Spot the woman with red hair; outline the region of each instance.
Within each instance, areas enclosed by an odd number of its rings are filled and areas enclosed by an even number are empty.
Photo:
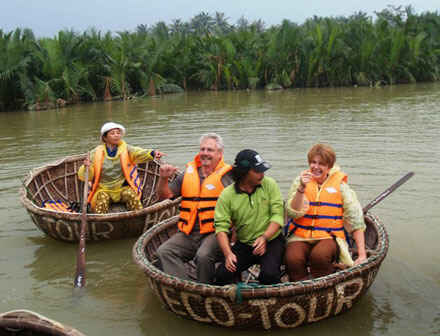
[[[363,217],[363,211],[354,191],[350,188],[347,182],[348,178],[335,163],[336,155],[334,151],[328,144],[315,144],[307,154],[309,169],[305,170],[294,180],[290,189],[286,207],[289,218],[289,236],[286,249],[285,260],[290,281],[298,281],[308,279],[309,275],[307,267],[310,266],[310,274],[313,279],[330,274],[335,271],[335,264],[343,264],[350,266],[360,264],[366,260],[364,236],[365,225]],[[356,244],[358,253],[357,259],[353,261],[348,248],[347,228],[351,233]]]

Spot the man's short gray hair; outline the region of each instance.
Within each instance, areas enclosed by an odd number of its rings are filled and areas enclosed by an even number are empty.
[[[204,140],[208,139],[212,139],[216,141],[217,147],[219,149],[222,151],[224,150],[224,145],[223,140],[221,136],[215,133],[206,133],[202,135],[201,136],[199,141],[200,145],[201,145]]]

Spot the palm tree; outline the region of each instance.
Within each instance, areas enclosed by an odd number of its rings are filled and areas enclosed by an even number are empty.
[[[48,83],[57,98],[61,98],[69,102],[76,102],[85,96],[95,99],[96,95],[89,81],[89,74],[87,65],[83,63],[81,52],[85,37],[79,36],[76,32],[64,30],[59,32],[57,36],[53,39],[44,38],[39,40],[34,46],[34,53],[40,63],[41,73],[38,79]]]
[[[376,43],[376,38],[374,26],[371,18],[361,11],[351,16],[343,26],[342,38],[347,49],[348,56],[346,66],[349,67],[351,80],[353,84],[364,86],[373,85],[375,81],[379,79],[375,61]]]
[[[232,31],[232,27],[228,22],[228,18],[226,18],[224,13],[220,12],[216,12],[215,15],[215,19],[214,17],[216,31],[218,35],[224,35],[229,33]]]
[[[305,52],[307,60],[307,75],[306,86],[326,86],[347,85],[351,83],[350,70],[345,66],[348,62],[348,56],[347,52],[348,48],[345,44],[342,38],[342,30],[338,20],[328,18],[324,19],[315,17],[314,19],[306,22],[307,36],[305,40]]]
[[[190,33],[190,25],[191,24],[182,22],[180,19],[176,19],[172,21],[172,23],[169,28],[172,35],[173,34],[186,34]]]
[[[110,91],[105,92],[106,88],[110,90],[110,81],[106,80],[110,78],[110,70],[107,60],[109,53],[113,48],[114,42],[112,35],[109,31],[103,35],[95,29],[90,29],[83,33],[83,43],[81,44],[80,55],[81,64],[86,65],[88,73],[89,82],[95,95],[92,99],[105,96],[107,100],[111,96]]]
[[[196,40],[192,34],[180,33],[175,33],[169,43],[167,48],[164,49],[161,57],[165,65],[166,70],[164,72],[169,79],[182,86],[186,90],[188,87],[191,74],[195,71],[194,66],[194,57],[196,53]]]
[[[131,93],[131,88],[129,82],[130,72],[135,71],[140,68],[141,64],[139,55],[137,51],[142,50],[141,45],[134,42],[133,36],[139,36],[137,35],[133,35],[127,32],[119,32],[117,37],[111,44],[107,45],[106,55],[106,63],[109,69],[111,81],[111,88],[113,92],[120,95],[123,100],[127,99]]]
[[[19,28],[6,34],[0,29],[0,111],[10,109],[18,108],[25,104],[26,95],[29,91],[30,82],[32,81],[32,74],[33,60],[31,52],[31,46],[35,39],[33,32],[27,29],[23,30]]]
[[[201,83],[206,88],[216,90],[226,87],[226,88],[230,89],[237,86],[238,81],[231,71],[233,65],[236,52],[234,46],[228,38],[218,37],[211,35],[207,35],[197,39],[198,47],[200,53],[197,65],[198,70],[194,75]]]
[[[210,34],[214,32],[215,23],[215,19],[211,17],[208,13],[202,11],[202,12],[193,17],[190,22],[190,26],[192,31],[197,35]]]
[[[155,38],[149,38],[146,43],[145,53],[143,53],[140,82],[144,92],[148,92],[152,96],[156,94],[156,89],[160,90],[163,84],[167,82],[165,78],[161,75],[170,66],[166,64],[164,58],[167,52],[171,50],[172,46],[172,40],[159,41]]]
[[[263,67],[263,55],[265,55],[265,44],[261,34],[255,33],[257,32],[250,28],[246,30],[241,29],[229,34],[229,38],[234,46],[237,55],[234,57],[232,70],[234,75],[237,79],[237,87],[243,89],[255,89],[260,81],[259,75]]]
[[[268,38],[267,49],[264,53],[264,79],[266,84],[273,83],[281,85],[284,87],[290,87],[298,80],[301,58],[300,59],[301,50],[301,46],[303,42],[303,37],[301,31],[297,25],[287,20],[283,20],[281,26],[268,31]]]

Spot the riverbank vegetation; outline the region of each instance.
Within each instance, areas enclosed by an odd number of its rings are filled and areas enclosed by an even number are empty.
[[[19,29],[9,32],[0,31],[0,111],[24,108],[40,109],[87,101],[121,99],[185,90],[234,90],[238,89],[358,86],[375,86],[440,80],[440,14],[436,12],[415,13],[412,7],[389,7],[377,13],[375,19],[361,12],[345,17],[312,17],[300,25],[285,19],[281,24],[268,27],[261,21],[249,22],[243,17],[235,24],[229,24],[223,13],[217,13],[213,16],[203,12],[186,22],[175,20],[170,24],[160,22],[152,26],[140,24],[134,32],[103,33],[94,29],[79,33],[69,30],[62,30],[52,38],[36,38],[30,29]]]

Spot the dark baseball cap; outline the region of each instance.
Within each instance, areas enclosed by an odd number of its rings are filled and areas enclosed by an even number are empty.
[[[234,166],[240,169],[252,169],[257,172],[264,172],[272,166],[262,158],[256,151],[250,149],[246,149],[241,151],[237,154],[235,159]]]

